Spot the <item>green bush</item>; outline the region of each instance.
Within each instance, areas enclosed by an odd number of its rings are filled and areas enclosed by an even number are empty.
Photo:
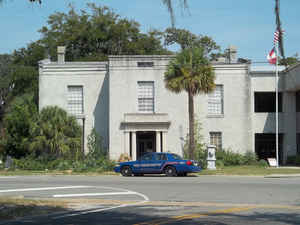
[[[24,157],[26,158],[17,159],[13,159],[13,163],[12,167],[16,169],[27,170],[45,170],[47,167],[47,165],[40,161],[36,160],[31,157]]]
[[[217,164],[219,161],[220,165],[224,164],[222,165],[227,166],[232,166],[251,165],[259,165],[258,159],[257,155],[253,152],[248,151],[244,154],[242,154],[234,152],[230,149],[226,150],[217,150],[216,153]],[[222,162],[222,164],[221,164],[220,162]]]
[[[262,159],[257,162],[257,166],[262,167],[269,167],[269,165],[267,161]]]
[[[258,163],[258,155],[257,157],[256,153],[249,151],[247,151],[244,156],[244,164],[247,165],[254,165]]]
[[[197,162],[198,162],[200,166],[204,169],[208,168],[207,167],[207,157],[206,144],[204,143],[204,139],[202,135],[201,134],[201,125],[196,118],[194,127],[195,131],[194,133],[195,135],[195,146],[194,155],[193,159]],[[188,158],[188,149],[189,145],[188,140],[189,142],[189,137],[187,134],[184,145],[184,158]]]
[[[223,168],[224,168],[224,164],[223,161],[217,160],[216,161],[216,168],[220,169]]]

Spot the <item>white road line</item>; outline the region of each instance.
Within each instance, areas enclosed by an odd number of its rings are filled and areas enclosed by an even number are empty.
[[[74,194],[63,194],[53,195],[54,198],[72,197],[83,197],[94,196],[98,196],[115,195],[136,195],[136,192],[132,192],[128,191],[130,192],[115,192],[99,193],[90,193]]]
[[[51,190],[68,189],[73,189],[86,188],[90,188],[93,186],[64,186],[62,187],[52,187],[36,188],[32,188],[18,189],[14,189],[0,190],[0,193],[17,192],[35,191],[42,191]]]
[[[0,179],[5,179],[18,178],[16,176],[0,176]]]
[[[151,200],[145,195],[144,194],[128,190],[119,188],[101,187],[101,188],[105,189],[118,190],[123,191],[122,194],[124,193],[128,194],[128,193],[136,195],[141,197],[145,200],[136,203],[130,204],[124,204],[122,205],[105,208],[97,209],[86,210],[73,213],[69,214],[65,214],[60,216],[55,217],[52,219],[57,219],[69,217],[77,216],[86,214],[99,212],[106,211],[119,208],[126,207],[134,206],[142,204]],[[102,194],[106,194],[108,193],[104,193]],[[98,188],[100,188],[99,185]],[[112,191],[111,193],[113,193]]]

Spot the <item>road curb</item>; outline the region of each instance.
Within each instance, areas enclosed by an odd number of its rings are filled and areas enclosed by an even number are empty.
[[[270,174],[272,175],[267,175],[263,177],[265,178],[300,178],[300,174]]]

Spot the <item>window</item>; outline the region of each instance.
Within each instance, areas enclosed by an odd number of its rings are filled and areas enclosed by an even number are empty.
[[[156,160],[167,160],[167,158],[166,154],[156,154],[154,155],[155,159]]]
[[[274,92],[255,92],[254,95],[255,112],[258,113],[276,112],[276,93]],[[278,93],[278,111],[281,112],[282,112],[282,94],[280,93]]]
[[[215,145],[217,150],[222,150],[222,133],[220,132],[210,132],[210,143],[211,145]]]
[[[68,100],[67,98],[68,104],[68,111],[70,114],[77,115],[83,114],[84,110],[83,109],[83,87],[81,86],[68,86]]]
[[[208,95],[208,114],[211,115],[222,115],[223,113],[223,85],[216,85],[216,87],[214,91]]]
[[[153,113],[154,111],[154,82],[150,81],[152,82],[138,82],[138,111],[140,112]]]
[[[153,159],[153,154],[151,153],[147,154],[146,154],[142,156],[140,160],[149,161]]]
[[[176,154],[171,154],[174,160],[182,160],[182,157]]]

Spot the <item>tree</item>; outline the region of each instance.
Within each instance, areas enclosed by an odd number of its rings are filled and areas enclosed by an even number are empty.
[[[7,101],[10,91],[11,87],[10,86],[10,81],[11,79],[9,75],[10,75],[10,65],[12,60],[11,59],[11,55],[5,54],[4,55],[0,55],[0,130],[1,128],[3,115],[5,111],[5,107],[7,103]]]
[[[81,128],[78,124],[75,117],[68,115],[66,111],[56,106],[50,106],[45,108],[40,112],[39,117],[37,122],[31,131],[32,141],[29,147],[32,152],[37,156],[51,156],[55,158],[61,157],[66,158],[74,158],[78,159],[84,154],[81,150]]]
[[[209,60],[205,56],[205,52],[203,48],[197,47],[192,48],[188,48],[184,49],[172,60],[170,62],[165,73],[164,78],[166,88],[172,92],[176,93],[180,93],[185,90],[188,94],[189,127],[189,157],[194,158],[195,141],[194,136],[194,126],[195,122],[194,115],[194,96],[203,93],[208,93],[214,90],[215,86],[214,79],[215,81],[215,76],[213,68],[210,64]]]
[[[78,13],[71,5],[68,13],[55,13],[50,16],[48,20],[48,26],[44,26],[40,31],[42,38],[38,44],[45,48],[53,59],[56,59],[56,46],[63,45],[67,47],[66,58],[69,61],[78,61],[107,60],[107,55],[131,55],[166,54],[170,53],[161,45],[161,33],[154,30],[147,33],[141,33],[139,24],[135,21],[122,18],[107,7],[99,7],[94,4],[88,4],[88,11],[82,10]]]
[[[290,66],[300,62],[298,54],[296,54],[295,55],[285,58],[281,58],[280,56],[279,60],[279,65]]]
[[[5,152],[5,155],[9,155],[16,158],[20,158],[30,154],[29,149],[30,144],[32,140],[31,132],[37,119],[38,113],[37,107],[33,100],[33,95],[27,94],[15,98],[12,103],[8,113],[4,116],[4,127],[5,127],[3,136],[1,140],[1,145]]]
[[[187,48],[191,48],[195,47],[202,48],[204,51],[204,56],[213,59],[215,55],[220,54],[220,48],[212,38],[208,36],[194,34],[187,30],[183,29],[171,28],[167,28],[164,33],[165,45],[170,46],[168,45],[178,44],[181,48],[183,50]]]
[[[172,27],[176,26],[175,25],[175,19],[173,7],[172,0],[162,0],[163,4],[166,5],[167,8],[170,14]],[[187,0],[179,0],[182,4],[185,9],[188,8]]]

